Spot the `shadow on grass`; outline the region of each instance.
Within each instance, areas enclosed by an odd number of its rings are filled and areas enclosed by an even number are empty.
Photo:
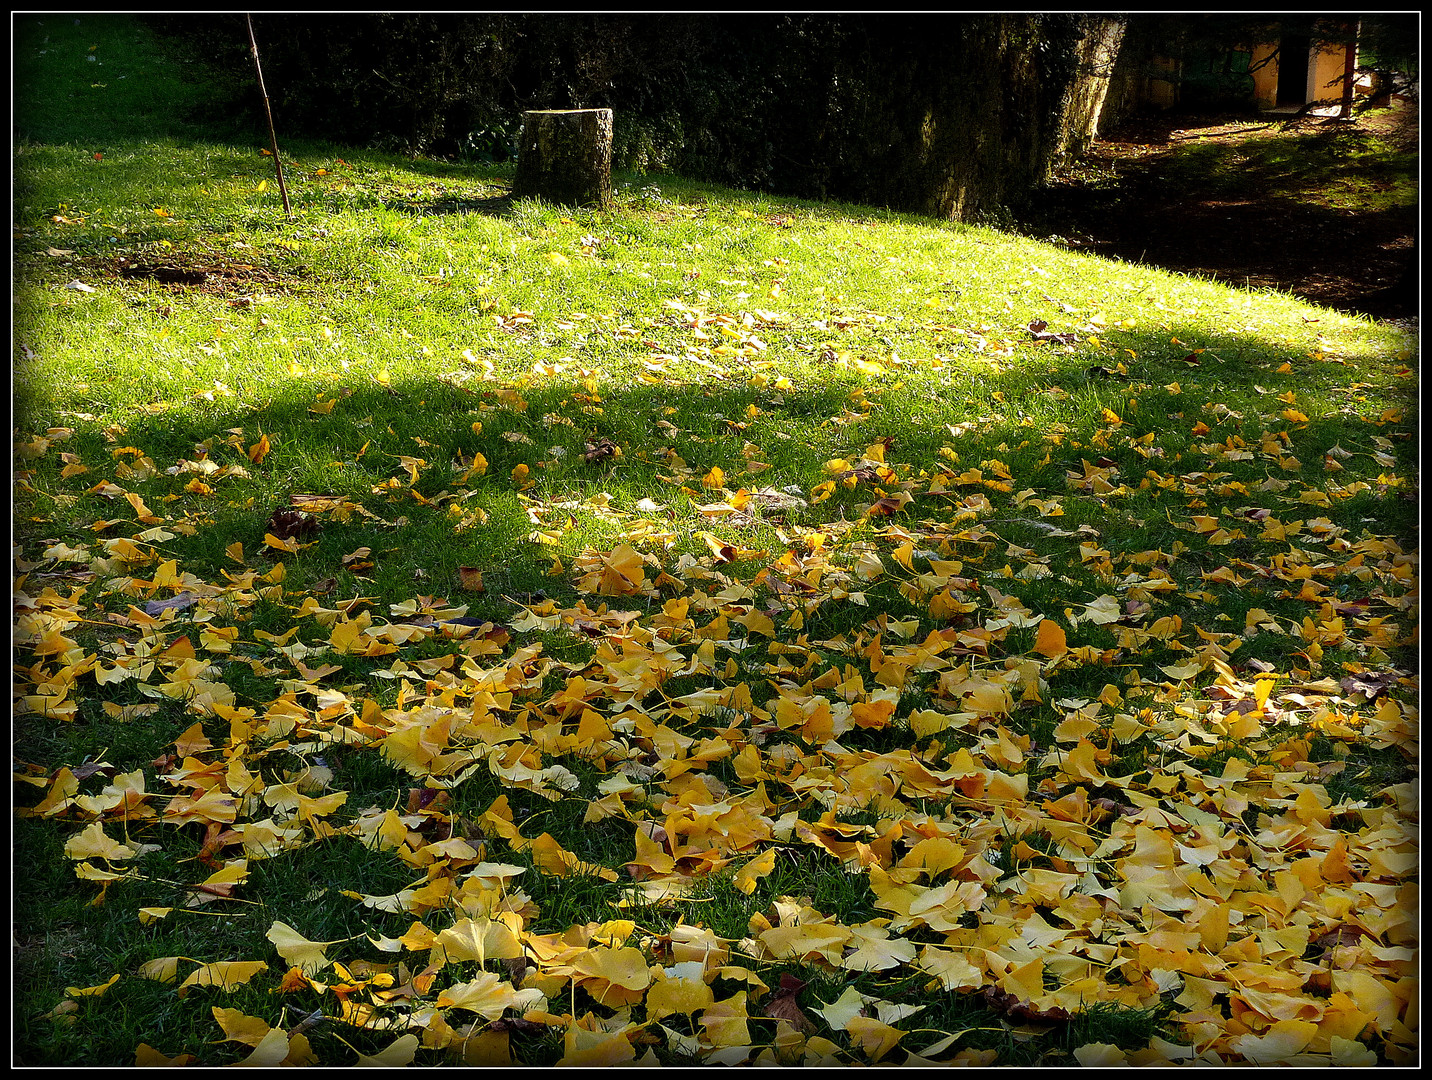
[[[1389,148],[1374,132],[1340,127],[1310,133],[1243,138],[1235,142],[1189,143],[1113,165],[1079,185],[1060,185],[1046,190],[1026,217],[1026,228],[1069,237],[1080,250],[1179,271],[1205,273],[1230,285],[1288,289],[1301,297],[1346,311],[1393,319],[1417,313],[1416,287],[1398,287],[1399,281],[1415,282],[1415,254],[1417,157],[1414,152]],[[1158,146],[1157,134],[1138,141]]]
[[[1416,541],[1416,422],[1415,385],[1355,391],[1377,397],[1359,404],[1341,367],[1309,361],[1306,349],[1231,331],[1221,334],[1177,326],[1118,336],[1130,354],[1127,374],[1114,372],[1106,355],[1052,345],[997,373],[950,365],[943,373],[912,372],[907,384],[868,380],[847,370],[779,392],[742,379],[606,387],[596,400],[560,377],[520,388],[476,380],[460,386],[439,375],[395,381],[389,390],[365,380],[349,387],[294,381],[259,403],[221,399],[203,412],[126,415],[126,440],[157,462],[162,475],[132,487],[154,505],[184,486],[161,471],[211,439],[216,464],[242,464],[255,479],[218,481],[215,496],[182,495],[169,514],[199,514],[206,527],[164,545],[188,570],[211,577],[233,567],[223,548],[238,539],[262,573],[269,517],[299,495],[339,496],[367,512],[324,520],[310,547],[283,557],[294,589],[335,578],[337,594],[451,594],[462,566],[485,571],[487,593],[471,596],[473,614],[503,622],[516,610],[502,598],[543,593],[571,600],[571,574],[550,576],[556,549],[533,539],[539,528],[573,530],[579,543],[612,545],[645,498],[659,507],[644,514],[700,555],[696,529],[751,533],[761,521],[781,527],[816,527],[859,511],[875,497],[864,482],[819,504],[794,504],[741,525],[733,519],[702,521],[692,505],[722,498],[704,491],[701,478],[714,466],[726,472],[725,488],[798,490],[806,501],[828,477],[827,460],[860,455],[870,443],[888,439],[887,461],[933,472],[945,466],[944,447],[958,451],[961,470],[998,457],[1023,489],[1067,500],[1069,521],[1100,525],[1101,501],[1072,494],[1067,477],[1095,458],[1115,464],[1128,487],[1136,487],[1150,469],[1166,477],[1213,467],[1253,486],[1274,475],[1314,489],[1324,482],[1323,453],[1337,446],[1367,456],[1373,436],[1396,436],[1397,470],[1411,482],[1402,492],[1366,493],[1321,510],[1347,527]],[[1292,428],[1306,472],[1287,475],[1257,451],[1265,433]],[[864,420],[845,421],[856,388],[875,401],[912,392],[916,402],[886,403]],[[1255,452],[1253,461],[1211,462],[1202,446],[1235,438]],[[1169,527],[1154,499],[1151,518],[1125,539],[1157,548]],[[919,495],[897,523],[951,512],[948,498]],[[1315,417],[1297,426],[1278,416],[1290,389]],[[79,431],[74,446],[86,459],[109,454],[97,431]],[[255,466],[242,453],[263,432],[274,448]],[[626,516],[618,520],[588,507],[603,492]],[[753,475],[743,471],[753,442],[771,467]],[[1117,436],[1099,444],[1106,410],[1123,417]],[[364,546],[374,566],[360,575],[347,567]],[[84,495],[95,517],[115,511],[100,495]],[[338,400],[326,415],[312,410],[318,389]],[[1325,416],[1306,402],[1320,397],[1345,403]],[[622,449],[620,457],[587,453],[603,439]],[[229,429],[244,429],[242,447],[222,445]],[[477,454],[486,459],[485,472],[467,473]],[[1151,435],[1148,458],[1132,442]],[[1058,429],[1065,441],[1053,446],[1043,436]],[[1395,406],[1403,416],[1387,422],[1382,413]],[[44,527],[21,522],[20,537]],[[1164,389],[1181,381],[1181,396]]]
[[[382,206],[390,211],[422,217],[452,214],[478,213],[495,217],[508,217],[512,213],[514,200],[510,193],[486,198],[438,198],[425,201],[409,200],[404,201],[384,200]]]

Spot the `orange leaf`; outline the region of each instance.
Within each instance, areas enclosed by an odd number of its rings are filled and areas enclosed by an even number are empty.
[[[134,509],[139,521],[145,524],[156,524],[162,520],[153,514],[139,495],[133,492],[126,492],[124,496]]]
[[[1060,656],[1068,651],[1067,638],[1065,631],[1050,619],[1044,619],[1038,628],[1034,650],[1039,653],[1052,658]]]

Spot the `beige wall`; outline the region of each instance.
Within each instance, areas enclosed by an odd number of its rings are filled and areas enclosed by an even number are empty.
[[[1273,108],[1276,104],[1277,80],[1277,63],[1264,63],[1275,48],[1275,44],[1261,44],[1254,47],[1250,63],[1254,82],[1254,95],[1257,106],[1261,109]],[[1261,62],[1264,66],[1258,67]]]
[[[1315,56],[1310,64],[1309,90],[1307,100],[1340,100],[1343,93],[1343,84],[1339,80],[1344,73],[1345,68],[1346,50],[1340,49],[1326,49]]]
[[[1319,100],[1340,100],[1343,86],[1337,80],[1343,75],[1345,63],[1345,51],[1340,48],[1329,48],[1315,54],[1310,58],[1308,83],[1303,99],[1303,103]],[[1259,108],[1268,109],[1277,105],[1278,66],[1276,61],[1252,72],[1255,99]],[[1274,51],[1275,44],[1263,44],[1254,47],[1250,66],[1256,66]]]

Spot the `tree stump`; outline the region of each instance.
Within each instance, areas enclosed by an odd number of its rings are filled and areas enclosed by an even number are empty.
[[[611,109],[525,111],[512,195],[518,198],[534,196],[558,204],[608,209],[612,204],[611,177],[613,113]]]

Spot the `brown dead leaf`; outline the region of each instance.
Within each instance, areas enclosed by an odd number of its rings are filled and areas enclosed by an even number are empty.
[[[1044,1009],[1035,1008],[1030,1002],[1021,1000],[1016,996],[993,986],[987,986],[979,995],[988,1007],[1004,1016],[1013,1024],[1055,1024],[1067,1022],[1074,1017],[1066,1010],[1057,1006]]]
[[[320,528],[319,522],[307,513],[294,509],[285,507],[274,510],[266,525],[266,532],[282,540],[300,538],[305,539],[317,533]]]
[[[808,984],[792,974],[783,973],[777,989],[763,1010],[764,1016],[789,1021],[798,1031],[809,1032],[816,1030],[816,1024],[808,1018],[799,1006],[796,1000],[797,996]]]
[[[595,464],[621,456],[621,449],[607,437],[585,441],[583,458],[589,464]]]

